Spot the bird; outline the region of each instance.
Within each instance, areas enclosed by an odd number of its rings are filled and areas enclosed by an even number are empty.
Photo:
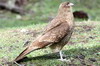
[[[35,39],[32,43],[33,44],[28,45],[25,49],[25,50],[20,53],[19,56],[18,56],[13,60],[16,62],[21,60],[28,54],[33,51],[47,47],[47,46],[50,47],[53,52],[59,52],[60,56],[60,59],[63,60],[64,60],[62,52],[62,48],[66,45],[71,37],[72,34],[74,29],[74,19],[72,11],[72,5],[74,5],[73,3],[69,2],[62,2],[59,6],[57,16],[54,16],[56,17],[52,20],[51,21],[44,29],[42,34]]]

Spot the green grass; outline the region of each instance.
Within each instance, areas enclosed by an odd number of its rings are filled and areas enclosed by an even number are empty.
[[[100,35],[99,36],[100,32],[100,22],[94,21],[86,22],[88,21],[84,21],[82,22],[76,22],[76,26],[73,34],[71,39],[67,45],[63,48],[63,51],[66,57],[64,57],[68,60],[66,62],[58,61],[59,57],[57,53],[52,54],[51,50],[49,48],[45,48],[40,50],[35,51],[27,55],[28,59],[24,59],[24,61],[20,63],[22,64],[26,64],[25,65],[29,66],[33,64],[37,66],[58,66],[56,65],[60,66],[62,65],[64,66],[69,65],[67,66],[72,65],[76,65],[78,66],[86,64],[87,65],[92,65],[90,64],[98,66],[100,65]],[[40,23],[34,24],[35,23],[31,24],[32,23],[22,26],[13,27],[13,24],[12,27],[8,27],[10,26],[0,29],[0,38],[1,36],[0,41],[0,64],[5,65],[7,65],[7,62],[9,62],[13,61],[24,48],[23,45],[26,40],[30,40],[31,42],[42,32],[40,32],[47,23],[42,23],[38,24]],[[27,32],[21,32],[22,29],[24,29],[28,30],[28,34]],[[90,58],[96,59],[96,61],[94,62],[89,59]],[[79,58],[81,57],[85,57],[84,56],[86,57],[83,59]],[[14,66],[15,66],[15,64],[11,64]],[[12,25],[8,24],[9,25],[11,26]],[[29,20],[28,22],[30,22]]]
[[[44,22],[48,22],[44,20],[51,18],[49,17],[54,17],[56,15],[58,8],[60,4],[61,3],[67,1],[65,0],[46,0],[42,1],[42,0],[41,1],[34,3],[34,1],[31,1],[30,4],[27,5],[25,9],[33,11],[34,13],[27,14],[22,16],[22,19],[28,20],[33,19],[34,20],[35,19],[39,19],[36,21],[42,20]],[[100,8],[99,10],[100,6],[99,4],[100,2],[99,0],[95,0],[93,3],[92,0],[83,0],[85,1],[77,0],[78,1],[72,0],[66,0],[75,4],[73,7],[73,11],[77,11],[80,10],[86,12],[89,16],[91,20],[95,21],[99,21],[100,20],[99,16],[100,18]],[[0,18],[0,19],[4,19],[5,20],[6,19],[8,20],[11,19],[9,20],[16,19],[16,15],[18,14],[13,14],[9,12],[4,11],[3,13],[1,10],[0,15],[1,13]],[[91,4],[87,4],[90,3],[91,2]]]
[[[40,66],[76,66],[74,65],[78,66],[89,65],[100,66],[100,17],[100,11],[99,7],[100,7],[99,3],[100,1],[98,0],[93,1],[95,2],[91,2],[91,4],[87,4],[88,2],[88,1],[90,2],[91,0],[85,1],[80,3],[80,2],[74,0],[70,0],[70,2],[72,2],[76,5],[73,7],[73,11],[78,10],[82,10],[88,13],[90,16],[91,21],[80,20],[75,19],[76,23],[76,26],[73,34],[72,37],[69,42],[63,49],[63,51],[67,60],[66,62],[58,61],[59,57],[57,53],[52,53],[50,49],[48,47],[40,50],[35,51],[27,55],[28,58],[24,59],[23,62],[20,63],[23,64],[27,66],[33,66],[31,65]],[[12,64],[6,63],[12,61],[18,56],[20,52],[24,50],[24,48],[23,46],[25,42],[25,41],[29,40],[30,42],[31,40],[30,45],[38,35],[42,33],[41,30],[46,26],[48,21],[52,19],[56,15],[57,11],[58,8],[60,3],[65,1],[67,0],[46,0],[32,4],[33,0],[32,0],[30,4],[26,7],[26,9],[30,9],[34,11],[34,13],[23,15],[21,19],[18,19],[16,18],[17,14],[13,14],[9,12],[4,11],[3,13],[1,10],[0,15],[0,66],[5,66],[9,65],[16,66],[18,65],[11,63]],[[94,61],[89,59],[93,58],[92,59],[96,60]],[[27,32],[23,32],[24,29]],[[93,8],[88,8],[88,6],[91,7]]]
[[[73,11],[77,11],[80,10],[86,12],[89,16],[90,19],[93,20],[99,21],[100,20],[99,16],[100,18],[100,8],[99,10],[100,6],[100,4],[99,6],[100,1],[96,0],[93,2],[91,2],[93,0],[87,0],[89,1],[85,0],[83,2],[72,0],[66,0],[75,4],[73,7]],[[61,3],[67,1],[65,0],[47,0],[49,1],[45,0],[44,1],[36,3],[35,5],[34,3],[34,7],[32,6],[31,5],[32,11],[33,9],[36,13],[36,14],[45,18],[46,17],[50,17],[55,16],[55,13],[57,13],[57,10],[60,4]],[[86,4],[88,3],[90,2],[92,3],[90,4]],[[92,8],[89,8],[90,7]]]

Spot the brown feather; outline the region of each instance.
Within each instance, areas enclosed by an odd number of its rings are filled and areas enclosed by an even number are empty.
[[[42,48],[43,48],[49,45],[51,49],[53,49],[54,52],[58,52],[62,49],[65,44],[67,44],[67,43],[69,40],[73,31],[74,25],[73,20],[73,16],[71,8],[72,7],[68,5],[71,3],[67,2],[63,2],[65,3],[62,3],[59,7],[57,16],[52,20],[50,24],[48,24],[48,26],[44,29],[44,33],[41,35],[30,45],[15,59],[15,61],[19,61],[21,59],[25,57],[25,55],[26,55],[32,51],[35,50]]]

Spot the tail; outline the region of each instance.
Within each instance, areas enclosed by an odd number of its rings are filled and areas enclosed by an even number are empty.
[[[18,57],[13,61],[18,61],[22,59],[28,54],[32,51],[34,50],[33,48],[33,50],[28,47],[29,48],[26,48],[23,52],[18,55],[20,56],[16,56]]]
[[[19,55],[14,61],[18,61],[22,59],[28,54],[33,51],[44,47],[48,45],[48,43],[46,42],[36,42],[38,41],[35,42],[29,46],[21,53]]]

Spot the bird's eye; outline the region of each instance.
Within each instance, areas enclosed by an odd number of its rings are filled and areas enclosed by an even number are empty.
[[[67,2],[67,6],[68,5],[71,3]]]
[[[66,2],[65,4],[64,2],[64,7],[69,7],[70,6],[70,2]]]

